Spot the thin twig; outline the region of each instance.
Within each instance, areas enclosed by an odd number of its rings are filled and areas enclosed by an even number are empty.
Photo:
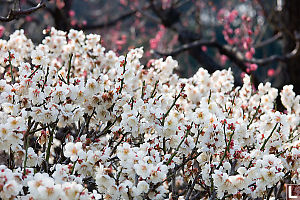
[[[8,22],[19,18],[20,17],[32,14],[34,12],[46,6],[46,0],[42,0],[39,4],[34,7],[24,10],[18,10],[12,9],[10,10],[8,15],[6,17],[0,16],[0,21],[4,22]]]
[[[199,178],[200,174],[201,173],[198,173],[195,178],[192,184],[187,193],[185,200],[189,200],[190,195],[191,195],[196,183],[198,178]]]

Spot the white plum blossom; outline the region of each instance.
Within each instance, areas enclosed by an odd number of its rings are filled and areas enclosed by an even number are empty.
[[[152,164],[148,164],[142,161],[139,161],[139,163],[134,165],[134,167],[136,171],[137,175],[141,176],[144,180],[145,179],[149,176],[153,165]]]
[[[79,157],[83,156],[85,154],[82,148],[82,144],[83,143],[79,142],[74,143],[70,142],[66,144],[65,147],[64,155],[67,157],[69,157],[72,162],[76,161],[78,158]]]
[[[130,146],[130,144],[126,143],[125,144],[124,142],[122,146],[118,146],[117,149],[117,155],[121,160],[125,160],[132,159],[134,155],[134,154]]]
[[[151,60],[149,68],[142,65],[143,48],[132,49],[125,55],[118,56],[114,51],[106,51],[101,44],[99,35],[92,34],[86,35],[83,31],[71,30],[68,33],[51,28],[41,44],[35,45],[24,34],[22,30],[14,32],[8,40],[0,40],[0,72],[4,72],[0,83],[0,150],[1,161],[0,170],[0,199],[7,199],[173,199],[174,195],[181,199],[192,198],[207,199],[224,198],[237,199],[274,198],[282,193],[281,184],[300,183],[300,144],[299,140],[300,98],[293,89],[292,85],[284,86],[281,91],[272,87],[270,83],[259,84],[258,88],[253,88],[250,76],[245,75],[242,86],[235,87],[232,69],[219,71],[209,74],[207,70],[200,68],[191,78],[181,78],[173,72],[179,67],[178,62],[171,57]],[[281,100],[284,110],[277,110],[275,102],[277,98]],[[13,75],[6,67],[11,64]]]
[[[31,54],[32,64],[36,65],[36,66],[40,65],[44,65],[46,64],[45,61],[47,58],[44,54],[44,52],[39,50],[33,50]]]

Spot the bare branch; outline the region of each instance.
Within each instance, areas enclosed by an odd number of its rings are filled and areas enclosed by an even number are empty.
[[[47,11],[53,16],[55,13],[49,6],[45,6],[45,10]],[[27,4],[31,6],[35,6],[37,4],[33,1],[35,0],[27,0],[26,3]]]
[[[142,9],[138,8],[137,7],[138,12],[142,14],[141,15],[145,16],[144,17],[157,24],[160,24],[161,22],[159,18],[150,14],[151,13],[144,12]]]
[[[210,46],[214,44],[215,43],[217,42],[213,41],[199,40],[198,40],[195,41],[190,43],[188,43],[183,45],[170,52],[160,52],[156,51],[157,54],[164,56],[175,56],[179,54],[180,53],[193,48],[196,47],[206,46]]]
[[[175,8],[177,9],[185,5],[191,1],[189,0],[182,0],[184,1],[179,1],[175,2]]]
[[[5,17],[0,16],[0,21],[4,22],[8,22],[18,18],[22,16],[29,15],[34,12],[46,6],[46,0],[42,0],[39,4],[34,7],[24,10],[16,10],[12,9],[10,10],[8,15]]]
[[[272,37],[265,40],[255,45],[254,44],[254,48],[259,48],[267,45],[276,41],[277,40],[282,38],[283,34],[280,32],[278,33]]]
[[[285,62],[290,59],[295,57],[299,54],[300,46],[300,41],[298,40],[297,40],[295,49],[292,51],[284,55],[273,55],[269,57],[260,59],[256,59],[254,58],[250,60],[248,60],[244,58],[242,59],[246,62],[253,63],[263,66],[275,61]]]
[[[116,19],[108,20],[107,22],[103,22],[98,24],[93,24],[87,25],[80,27],[73,27],[75,28],[79,28],[83,30],[87,30],[94,29],[102,28],[116,25],[119,21],[125,20],[130,17],[134,15],[138,12],[144,11],[150,7],[150,5],[147,5],[140,9],[141,8],[139,8],[132,10],[126,12],[115,18]]]
[[[200,40],[185,44],[178,48],[172,51],[167,53],[161,52],[156,52],[157,54],[165,56],[169,55],[174,56],[184,51],[197,47],[205,46],[217,48],[218,49],[220,53],[225,55],[232,61],[236,64],[244,71],[246,70],[245,65],[245,63],[252,63],[257,64],[263,66],[275,61],[285,62],[289,59],[293,58],[299,54],[300,46],[300,34],[295,34],[296,41],[296,45],[294,50],[284,55],[273,55],[266,58],[257,59],[257,58],[250,59],[246,59],[243,54],[234,47],[232,47],[228,45],[222,45],[215,41],[206,41]]]
[[[242,59],[238,58],[233,48],[228,45],[222,45],[215,41],[208,41],[202,40],[198,40],[187,44],[185,44],[178,48],[170,52],[166,53],[160,52],[155,52],[160,55],[166,56],[170,55],[171,56],[175,56],[184,51],[186,51],[193,48],[198,47],[204,46],[217,48],[218,49],[220,53],[225,55],[232,61],[240,68],[244,71],[246,71],[246,66]]]
[[[198,173],[195,178],[191,186],[192,187],[189,187],[187,194],[185,198],[185,200],[189,200],[191,195],[196,183],[198,178],[200,177],[200,173]]]

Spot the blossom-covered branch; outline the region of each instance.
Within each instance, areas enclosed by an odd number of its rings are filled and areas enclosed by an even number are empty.
[[[0,82],[0,150],[8,158],[0,167],[0,199],[105,199],[109,200],[128,199],[134,200],[145,199],[222,199],[237,198],[252,199],[265,197],[279,198],[284,184],[300,183],[299,159],[300,153],[299,129],[300,117],[300,96],[295,94],[292,85],[284,86],[280,93],[268,83],[258,85],[257,90],[253,89],[250,76],[245,75],[242,86],[235,87],[232,69],[217,71],[211,74],[201,67],[192,78],[180,78],[173,71],[179,67],[177,61],[170,57],[153,60],[147,68],[142,65],[143,48],[132,49],[124,56],[106,50],[100,43],[100,36],[93,34],[86,35],[81,31],[72,30],[65,32],[51,28],[50,33],[40,45],[35,45],[24,35],[24,31],[20,30],[11,35],[9,40],[0,40],[0,70],[5,73]],[[286,109],[284,113],[277,111],[274,102],[278,95]]]

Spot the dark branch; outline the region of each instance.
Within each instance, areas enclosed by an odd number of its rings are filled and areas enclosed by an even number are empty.
[[[9,14],[5,17],[0,16],[0,21],[4,22],[8,22],[23,16],[29,15],[34,12],[46,6],[46,0],[42,0],[39,4],[31,8],[23,10],[15,10],[11,9],[9,12]]]
[[[145,16],[144,17],[157,24],[161,24],[161,22],[160,18],[156,17],[157,16],[152,15],[149,13],[143,11],[142,9],[138,8],[137,9],[141,15]]]
[[[263,66],[275,61],[285,62],[299,55],[300,45],[300,41],[298,40],[297,40],[295,49],[292,51],[284,55],[273,55],[269,57],[260,59],[256,59],[254,58],[250,60],[248,60],[244,58],[242,59],[246,62],[253,63]]]
[[[290,59],[298,55],[299,54],[300,46],[300,38],[299,34],[296,34],[296,45],[294,50],[284,55],[273,55],[269,57],[265,58],[258,59],[256,58],[250,59],[246,59],[242,53],[237,50],[237,48],[229,46],[230,45],[222,45],[215,41],[206,41],[200,40],[185,44],[178,48],[172,51],[167,53],[161,52],[156,52],[157,54],[165,56],[169,55],[174,56],[184,51],[186,51],[193,48],[198,47],[204,46],[216,48],[218,49],[220,53],[225,55],[232,61],[236,64],[244,71],[246,71],[245,63],[252,63],[257,64],[263,66],[275,61],[285,62]]]
[[[49,7],[51,6],[45,6],[45,10],[48,11],[52,16],[56,13]],[[26,3],[27,4],[30,6],[32,6],[32,7],[36,5],[37,4],[33,1],[35,0],[27,0]]]
[[[215,41],[208,41],[198,40],[187,44],[185,44],[169,53],[157,52],[156,53],[160,55],[167,56],[167,55],[174,56],[178,55],[180,53],[188,50],[194,48],[204,46],[217,48],[218,49],[220,53],[225,55],[233,62],[243,71],[245,72],[247,67],[246,66],[242,59],[239,58],[234,51],[233,48],[227,45],[222,45]]]
[[[185,200],[189,200],[191,195],[196,183],[198,178],[200,177],[200,173],[198,173],[195,178],[192,184],[189,188],[187,194],[185,198]]]
[[[138,12],[144,11],[150,7],[150,5],[148,5],[140,9],[136,9],[128,11],[115,18],[116,19],[108,20],[107,22],[103,22],[98,24],[93,24],[82,26],[78,27],[80,26],[72,27],[76,29],[80,28],[82,30],[86,30],[102,28],[116,25],[119,22],[127,19],[134,15]]]
[[[212,41],[208,41],[199,40],[189,43],[183,45],[170,52],[155,52],[158,54],[164,56],[175,56],[185,51],[196,47],[207,46],[211,46],[215,44],[217,42]]]
[[[284,35],[280,32],[278,33],[272,37],[265,40],[255,45],[254,44],[254,48],[258,48],[263,47],[267,45],[276,41],[277,40],[282,38],[283,36]]]

